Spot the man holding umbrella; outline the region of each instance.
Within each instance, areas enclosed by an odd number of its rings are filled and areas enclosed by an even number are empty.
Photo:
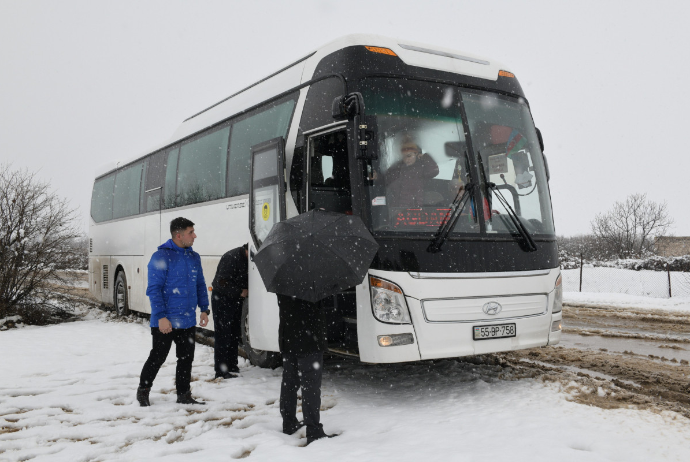
[[[361,284],[376,253],[378,245],[360,218],[337,213],[314,210],[275,224],[254,257],[254,261],[268,291],[278,294],[279,314],[279,345],[283,360],[283,379],[281,388],[280,405],[284,433],[292,434],[305,424],[307,428],[307,444],[322,438],[336,436],[326,434],[320,422],[320,394],[323,360],[323,352],[327,350],[327,330],[325,313],[321,308],[319,301],[356,285]],[[304,423],[296,419],[297,392],[302,387],[302,406]]]

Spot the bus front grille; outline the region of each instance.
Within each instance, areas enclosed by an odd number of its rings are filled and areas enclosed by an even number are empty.
[[[547,313],[548,309],[547,302],[549,297],[545,294],[527,294],[515,296],[501,296],[469,298],[422,300],[422,311],[427,322],[461,322],[490,321],[541,315]]]

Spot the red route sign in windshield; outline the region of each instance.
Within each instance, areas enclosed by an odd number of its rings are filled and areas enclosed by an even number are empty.
[[[422,209],[402,209],[398,210],[394,217],[394,221],[393,228],[402,229],[413,227],[417,228],[426,227],[439,228],[444,221],[448,217],[450,210],[449,208]]]

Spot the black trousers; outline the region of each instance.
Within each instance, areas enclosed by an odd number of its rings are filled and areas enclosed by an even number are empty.
[[[161,333],[158,327],[151,328],[153,345],[148,358],[142,370],[139,386],[143,388],[150,388],[158,373],[169,353],[173,342],[176,346],[177,365],[176,370],[176,382],[177,394],[184,394],[190,390],[191,372],[195,348],[195,337],[196,327],[192,327],[187,329],[173,329],[171,333],[165,334]]]
[[[243,298],[239,298],[225,297],[221,295],[213,294],[212,301],[212,312],[214,323],[215,335],[214,358],[214,365],[216,376],[222,375],[226,372],[239,372],[238,363],[238,347],[241,336],[241,318],[243,302]]]
[[[318,436],[324,431],[320,421],[321,391],[323,356],[323,352],[301,356],[283,353],[283,372],[280,399],[280,409],[284,429],[294,428],[298,423],[296,416],[297,402],[297,390],[302,387],[302,410],[307,431],[307,436]]]

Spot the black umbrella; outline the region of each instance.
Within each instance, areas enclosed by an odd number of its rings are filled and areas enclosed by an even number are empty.
[[[378,249],[378,245],[360,218],[333,212],[313,210],[274,225],[261,247],[254,257],[254,261],[268,291],[280,294],[294,296],[301,299],[314,302],[361,283]]]

